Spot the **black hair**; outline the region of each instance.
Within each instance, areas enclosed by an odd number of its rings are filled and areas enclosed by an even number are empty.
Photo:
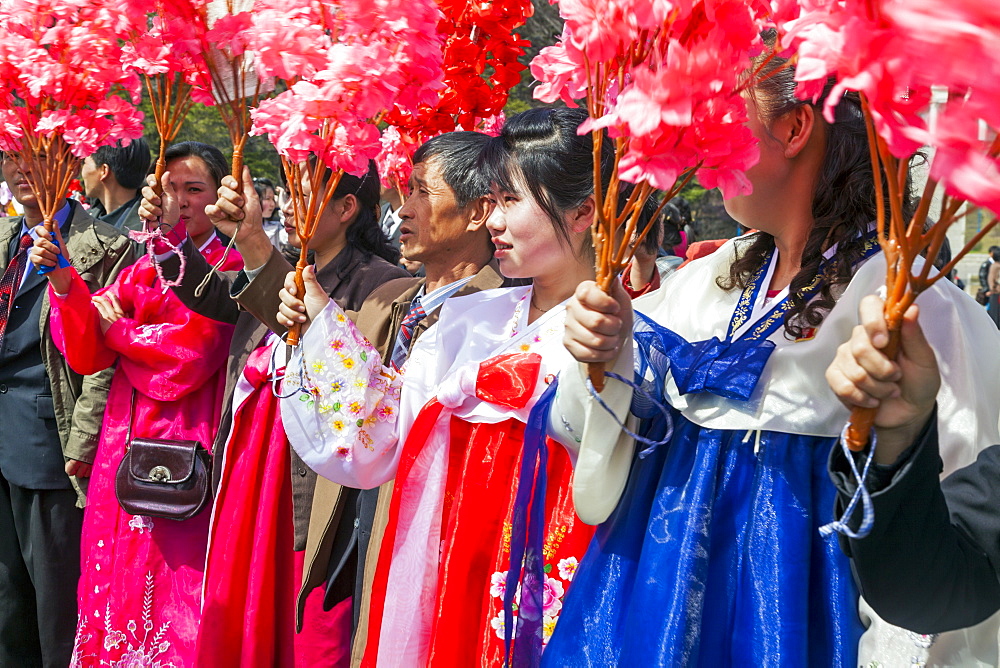
[[[661,215],[663,227],[663,234],[662,245],[664,249],[672,249],[683,241],[681,234],[685,224],[680,208],[676,204],[684,199],[674,198],[665,206]]]
[[[434,158],[439,160],[444,181],[452,190],[459,208],[464,208],[472,201],[489,194],[490,182],[483,178],[481,171],[475,168],[480,153],[491,137],[474,131],[453,131],[434,137],[418,147],[411,162],[416,165]]]
[[[568,242],[570,238],[564,217],[565,212],[582,204],[594,191],[593,146],[592,133],[577,134],[578,127],[587,119],[587,112],[579,108],[536,108],[517,114],[506,121],[499,136],[491,139],[483,152],[480,168],[493,188],[512,193],[521,192],[516,183],[523,183],[533,198],[547,215],[561,237]],[[606,188],[613,168],[614,148],[605,135],[601,152],[601,170],[602,188]]]
[[[269,188],[273,191],[275,190],[275,185],[271,180],[265,177],[257,177],[253,178],[253,182],[255,190],[259,196],[262,196],[265,191]]]
[[[693,223],[691,205],[684,197],[676,196],[671,201],[670,205],[676,208],[679,216],[679,221],[678,228],[682,230],[684,226]]]
[[[132,190],[138,190],[143,185],[151,163],[151,155],[148,143],[140,137],[123,146],[121,139],[114,145],[107,145],[99,147],[91,157],[96,166],[107,165],[121,187]]]
[[[851,278],[862,256],[865,234],[876,219],[877,196],[867,136],[866,122],[858,93],[847,92],[835,107],[833,124],[823,120],[822,104],[835,82],[828,80],[818,105],[796,98],[795,68],[785,59],[772,55],[776,32],[771,30],[764,33],[764,39],[770,48],[757,57],[756,64],[764,64],[750,89],[753,105],[764,121],[769,122],[808,104],[813,104],[817,121],[826,125],[825,154],[812,201],[813,224],[803,250],[800,269],[789,284],[791,306],[783,318],[786,335],[799,339],[806,330],[819,326]],[[727,275],[719,278],[716,283],[723,289],[745,288],[751,277],[766,261],[775,247],[773,235],[758,231],[746,242],[738,245],[737,256]],[[836,243],[837,250],[825,272],[825,281],[814,298],[806,301],[800,293],[819,273],[824,252]],[[908,182],[903,211],[907,220],[913,214],[915,204]],[[883,196],[888,212],[887,191],[883,187]]]
[[[933,261],[933,265],[936,269],[940,270],[952,260],[952,253],[949,239],[945,237],[937,256]],[[928,220],[928,224],[932,221]]]
[[[660,202],[655,196],[649,196],[643,204],[638,217],[636,227],[636,233],[640,234],[648,227],[650,228],[639,247],[648,254],[655,254],[659,252],[664,238],[664,219],[670,206],[669,202],[658,214],[657,212]],[[619,197],[619,207],[623,207],[626,203],[629,196],[634,188],[633,184],[623,183]]]
[[[257,195],[260,200],[264,199],[267,190],[270,189],[277,199],[277,191],[274,184],[270,179],[263,177],[258,177],[253,179],[254,188]],[[277,220],[279,207],[277,205],[277,201],[275,201],[275,206],[272,212],[272,217],[268,220]]]
[[[221,181],[229,172],[230,166],[222,153],[217,147],[197,141],[186,141],[174,144],[167,148],[164,154],[164,158],[167,163],[175,159],[189,157],[199,157],[205,164],[214,181],[216,190],[221,186]]]
[[[399,263],[400,252],[386,237],[379,224],[380,202],[380,183],[375,161],[369,161],[369,170],[361,177],[348,174],[343,174],[333,195],[333,199],[338,199],[350,194],[354,195],[358,202],[358,212],[355,219],[346,230],[346,242],[366,255],[376,255],[393,264]]]

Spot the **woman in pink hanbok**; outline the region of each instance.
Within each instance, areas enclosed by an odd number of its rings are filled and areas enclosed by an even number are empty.
[[[147,255],[122,273],[116,282],[92,297],[80,276],[71,268],[50,272],[52,336],[74,371],[89,374],[118,363],[109,394],[101,440],[94,463],[82,535],[82,575],[78,589],[79,619],[72,666],[156,666],[162,668],[192,665],[200,617],[200,599],[210,513],[208,508],[185,522],[131,515],[120,508],[115,491],[115,476],[129,437],[195,440],[210,448],[219,422],[225,368],[232,326],[200,316],[186,308],[162,282],[153,259]],[[172,225],[169,239],[195,245],[212,265],[220,259],[225,250],[203,209],[216,201],[216,191],[228,167],[219,149],[195,142],[184,142],[168,149],[164,199],[176,204],[167,206],[163,222]],[[38,241],[32,259],[38,264],[55,264],[54,247],[44,238]],[[237,269],[243,265],[238,255],[231,252],[222,268]],[[153,250],[160,259],[171,250],[161,241],[155,241]]]

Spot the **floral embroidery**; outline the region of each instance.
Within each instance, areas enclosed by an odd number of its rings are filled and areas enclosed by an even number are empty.
[[[507,571],[495,572],[491,577],[490,593],[493,598],[503,598],[506,591],[506,583]]]
[[[335,351],[339,351],[343,348],[345,344],[343,339],[334,339],[330,344],[330,348]]]
[[[574,557],[569,557],[559,561],[557,566],[560,577],[568,582],[572,582],[578,567],[578,560]]]
[[[505,621],[505,614],[502,609],[499,614],[489,622],[494,630],[497,637],[502,640],[505,640],[505,630],[506,626]],[[512,631],[512,638],[516,637],[516,624]]]
[[[545,614],[554,616],[558,614],[562,607],[561,597],[565,594],[565,590],[562,584],[558,579],[547,577],[542,590],[543,612]]]
[[[136,342],[151,345],[158,343],[162,337],[162,332],[167,326],[163,323],[151,324],[141,325],[136,328],[136,333],[135,338]]]
[[[374,439],[366,432],[363,430],[359,432],[359,441],[361,442],[362,446],[369,450],[374,450]]]
[[[354,360],[348,357],[344,357],[342,360],[342,364],[345,368],[349,370],[354,368],[355,364]]]
[[[125,630],[113,626],[111,622],[112,617],[111,604],[109,600],[104,616],[104,627],[103,650],[108,656],[101,659],[100,664],[112,668],[178,668],[174,662],[166,659],[165,654],[171,650],[171,643],[166,637],[171,621],[164,621],[157,630],[152,618],[154,577],[151,572],[146,574],[141,620],[129,619],[125,625]],[[76,636],[71,666],[92,665],[95,657],[83,654],[84,649],[94,638],[94,633],[85,631],[92,621],[85,617],[81,620]]]
[[[541,629],[543,646],[547,644],[554,630],[563,606],[563,600],[567,587],[576,573],[578,562],[577,557],[569,556],[557,562],[555,569],[551,563],[544,564],[543,571],[547,574],[542,589],[542,625]],[[497,599],[492,605],[490,615],[499,605],[499,612],[489,620],[497,638],[504,639],[505,619],[504,612],[502,608],[506,590],[507,571],[497,571],[491,574],[489,592],[492,599]],[[520,610],[520,584],[514,596],[513,619],[514,627],[516,632]],[[548,576],[554,569],[558,574],[558,578]]]
[[[358,401],[352,401],[348,406],[348,410],[351,414],[356,415],[360,414],[363,411],[364,407],[362,403]]]
[[[907,631],[907,635],[910,641],[916,646],[924,649],[928,649],[933,645],[937,638],[937,634],[919,634],[911,631]]]
[[[151,517],[144,516],[133,516],[127,525],[134,531],[138,531],[142,535],[148,531],[151,532],[154,527],[154,523]]]
[[[542,639],[543,645],[547,645],[554,631],[557,619],[556,616],[543,615],[543,620],[542,629],[543,635]]]
[[[559,546],[565,538],[568,532],[568,528],[563,525],[554,528],[547,537],[543,549],[543,555],[546,560],[550,560],[554,559],[555,554]]]
[[[338,379],[331,382],[330,385],[331,392],[338,393],[342,391],[345,383],[344,379]]]
[[[92,659],[93,655],[83,655],[83,649],[93,638],[92,634],[83,635],[82,630],[82,625],[78,625],[75,635],[73,652],[71,657],[70,666],[73,667],[84,665],[84,659]]]
[[[510,325],[510,338],[514,337],[518,334],[524,309],[524,303],[531,297],[531,291],[527,292],[520,298],[515,306]]]

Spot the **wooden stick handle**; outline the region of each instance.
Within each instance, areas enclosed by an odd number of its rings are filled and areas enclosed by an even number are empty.
[[[300,251],[300,256],[296,265],[294,278],[296,290],[296,294],[299,298],[304,300],[305,294],[305,290],[303,272],[307,265],[308,243],[303,242]],[[289,327],[286,343],[291,346],[298,346],[300,339],[301,325],[296,323]]]
[[[878,407],[855,407],[852,411],[850,416],[846,434],[847,444],[851,451],[857,452],[862,450],[867,446],[870,434],[873,427]],[[890,360],[895,360],[899,352],[901,340],[901,320],[896,326],[890,325],[889,334],[889,342],[883,351]]]
[[[243,153],[244,149],[243,142],[237,142],[234,146],[231,163],[231,173],[238,183],[242,184],[242,174],[244,163],[244,157]]]
[[[588,375],[596,391],[599,393],[603,391],[605,383],[605,372],[606,364],[602,362],[587,363]]]
[[[155,166],[154,172],[155,182],[153,189],[157,196],[161,196],[163,192],[162,178],[166,170],[166,163],[165,152],[168,144],[165,139],[161,134],[160,143],[160,149]]]
[[[602,362],[587,363],[587,369],[588,375],[596,391],[599,393],[603,391],[605,384],[605,375],[606,363]],[[598,275],[596,279],[599,288],[606,293],[610,295],[612,281],[618,277],[615,274],[605,268],[598,268]]]

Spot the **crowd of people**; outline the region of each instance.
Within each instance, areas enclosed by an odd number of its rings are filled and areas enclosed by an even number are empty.
[[[847,93],[826,120],[818,107],[795,98],[794,68],[771,57],[747,97],[762,159],[747,174],[754,192],[726,201],[727,211],[750,233],[713,244],[682,265],[689,239],[678,208],[645,206],[642,225],[653,229],[608,294],[594,283],[595,172],[606,185],[615,160],[611,141],[596,154],[583,109],[539,108],[509,117],[497,137],[462,130],[437,136],[416,149],[407,197],[397,201],[381,192],[374,163],[364,175],[342,175],[309,243],[311,263],[296,283],[296,212],[272,180],[231,175],[220,149],[193,141],[170,146],[161,183],[151,176],[146,142],[104,149],[83,161],[81,177],[94,208],[68,200],[47,232],[22,158],[5,154],[2,174],[25,214],[0,220],[0,666],[713,666],[998,665],[997,523],[995,514],[1000,364],[980,352],[1000,339],[985,310],[950,282],[938,282],[907,312],[899,359],[890,361],[879,293],[886,272],[874,225],[878,201],[859,97]],[[871,469],[857,479],[869,453],[843,454],[838,440],[852,406],[877,407]],[[182,518],[169,512],[175,490],[197,489],[198,462],[208,462],[203,504]],[[1000,262],[986,268],[995,319]],[[588,378],[591,364],[609,372],[600,394]],[[819,529],[839,518],[845,538],[824,538]]]

